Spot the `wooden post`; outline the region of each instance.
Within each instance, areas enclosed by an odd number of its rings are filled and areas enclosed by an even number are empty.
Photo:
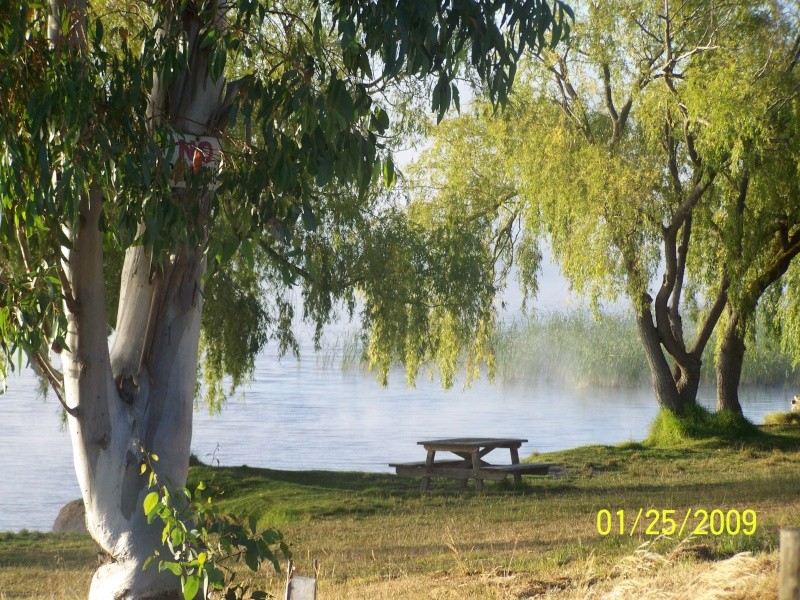
[[[779,600],[800,600],[800,529],[781,529],[779,541],[780,550],[779,567]]]

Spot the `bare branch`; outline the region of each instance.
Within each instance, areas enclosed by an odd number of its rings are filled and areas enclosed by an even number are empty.
[[[612,94],[610,76],[610,69],[608,64],[604,63],[602,66],[602,76],[604,87],[604,94],[606,106],[614,124],[615,133],[616,132],[619,115],[614,105]]]
[[[677,209],[672,218],[668,229],[676,232],[682,226],[685,219],[703,195],[709,188],[712,184],[716,176],[716,170],[707,169],[709,176],[705,177],[702,169],[695,177],[695,184],[681,205]]]
[[[676,64],[696,54],[707,51],[719,49],[719,46],[697,46],[691,50],[682,54],[673,60]]]
[[[556,81],[562,91],[562,107],[567,115],[573,120],[589,142],[594,142],[594,138],[585,109],[582,104],[576,91],[570,81],[568,74],[568,68],[566,56],[558,56],[558,60],[559,70],[552,66],[548,68],[556,76]],[[570,103],[579,105],[582,114],[579,118]]]
[[[31,260],[27,236],[23,227],[19,226],[15,228],[23,262],[26,273],[30,273],[32,260]]]
[[[670,318],[674,328],[680,321],[680,304],[690,240],[691,236],[692,218],[690,213],[681,229],[681,241],[677,250],[677,259],[675,283],[670,302],[669,309]]]
[[[729,280],[727,275],[723,275],[717,297],[711,309],[700,327],[696,338],[691,350],[691,354],[697,356],[701,355],[723,311],[728,298],[727,293],[729,286]]]
[[[646,27],[640,20],[636,18],[636,16],[632,14],[631,17],[632,19],[640,29],[644,33],[649,37],[659,44],[663,44],[664,40],[655,34]]]
[[[77,417],[79,413],[79,407],[72,408],[68,406],[64,398],[63,376],[52,364],[48,357],[40,350],[32,357],[36,366],[48,381],[59,402],[67,413],[73,417]]]
[[[69,278],[66,272],[62,261],[58,260],[56,263],[58,277],[60,281],[62,289],[62,293],[64,297],[64,301],[69,312],[76,315],[79,313],[79,305],[75,298]]]

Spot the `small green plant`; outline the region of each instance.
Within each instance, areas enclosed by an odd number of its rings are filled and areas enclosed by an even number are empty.
[[[677,415],[666,409],[661,409],[651,424],[647,442],[651,446],[662,447],[679,446],[689,441],[716,438],[721,440],[738,441],[755,441],[763,438],[763,433],[745,418],[729,411],[723,411],[712,413],[698,405],[690,405],[684,415]]]
[[[259,532],[256,515],[245,519],[221,512],[210,497],[204,497],[205,485],[201,481],[192,492],[189,488],[172,491],[160,482],[154,464],[158,459],[157,455],[143,451],[142,475],[149,472],[148,487],[152,490],[144,497],[143,506],[149,524],[157,518],[163,523],[162,542],[164,547],[155,549],[153,555],[146,560],[143,569],[155,563],[160,571],[168,570],[180,579],[184,600],[194,600],[202,590],[201,598],[206,599],[210,590],[220,591],[224,600],[264,600],[269,596],[263,591],[250,589],[248,584],[235,581],[236,574],[229,564],[243,561],[251,571],[255,572],[266,562],[271,563],[276,571],[280,571],[278,555],[288,558],[292,555],[280,532],[270,529]]]
[[[800,414],[789,412],[773,412],[764,416],[764,425],[791,425],[800,424]]]

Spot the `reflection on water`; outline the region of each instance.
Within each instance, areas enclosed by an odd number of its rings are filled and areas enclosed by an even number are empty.
[[[389,471],[388,462],[423,459],[422,451],[415,442],[427,438],[481,436],[528,438],[520,453],[561,449],[588,444],[610,444],[644,438],[657,408],[649,389],[578,390],[547,387],[492,386],[480,380],[470,389],[443,391],[435,384],[422,379],[414,390],[406,388],[402,374],[395,374],[386,390],[379,387],[370,373],[319,368],[310,353],[300,363],[267,355],[258,362],[254,384],[243,400],[230,403],[220,415],[198,414],[195,418],[193,452],[203,461],[222,464],[295,469]],[[37,400],[35,380],[29,373],[11,379],[8,393],[0,398],[0,421],[5,426],[0,454],[3,476],[0,482],[0,531],[23,529],[49,530],[61,505],[80,495],[74,474],[69,436],[60,429],[60,412],[58,402]],[[759,423],[765,413],[787,409],[793,390],[743,390],[742,397],[745,415]],[[713,389],[701,392],[701,403],[713,407]]]

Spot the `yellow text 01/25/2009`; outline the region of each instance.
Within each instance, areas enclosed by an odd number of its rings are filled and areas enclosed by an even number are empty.
[[[636,533],[655,536],[690,535],[694,536],[707,535],[719,536],[724,535],[734,536],[741,534],[751,536],[755,534],[757,527],[757,515],[754,509],[718,509],[708,510],[701,508],[688,508],[683,510],[669,509],[649,509],[639,508],[638,511],[600,509],[596,518],[596,529],[601,536],[614,535],[625,535],[632,536]]]

